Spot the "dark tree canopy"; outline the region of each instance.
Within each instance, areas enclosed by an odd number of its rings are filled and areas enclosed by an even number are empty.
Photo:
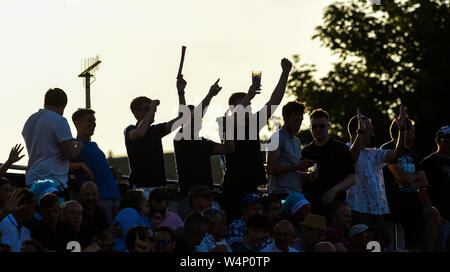
[[[371,1],[361,1],[347,0],[328,5],[323,16],[324,24],[316,28],[317,33],[312,37],[320,40],[322,44],[339,56],[339,62],[334,64],[333,68],[324,78],[316,79],[313,74],[315,70],[314,65],[301,64],[299,56],[294,56],[295,64],[288,85],[288,91],[305,104],[308,111],[321,107],[329,113],[332,124],[331,134],[348,142],[346,125],[351,116],[355,115],[357,106],[361,108],[362,114],[370,117],[374,123],[375,133],[373,144],[379,146],[390,139],[388,130],[391,121],[398,112],[399,104],[404,105],[410,118],[416,122],[416,148],[421,158],[437,149],[434,141],[435,133],[439,127],[449,124],[450,90],[450,0],[381,1],[381,5],[372,5]],[[307,135],[300,135],[304,143]]]

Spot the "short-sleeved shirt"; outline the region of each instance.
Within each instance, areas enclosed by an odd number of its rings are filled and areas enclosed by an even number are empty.
[[[426,174],[427,178],[429,182],[429,188],[428,192],[430,199],[433,204],[440,212],[442,217],[448,221],[450,220],[450,158],[443,158],[433,153],[421,161],[420,165],[421,165]]]
[[[302,158],[316,161],[318,170],[318,179],[305,184],[303,191],[306,197],[311,203],[311,207],[315,213],[321,214],[326,213],[324,208],[322,210],[322,197],[327,191],[344,180],[348,175],[355,174],[355,169],[353,160],[350,152],[348,148],[345,144],[334,139],[330,138],[326,144],[321,146],[317,146],[314,141],[302,149]],[[346,200],[346,192],[341,192],[336,194],[334,202]]]
[[[31,235],[29,230],[24,226],[19,225],[12,213],[7,216],[0,223],[1,243],[11,246],[11,252],[20,252],[22,244],[24,240],[31,239]]]
[[[148,217],[140,213],[133,208],[124,208],[117,214],[113,221],[112,225],[117,225],[121,234],[119,237],[115,238],[114,243],[114,249],[123,252],[127,250],[125,241],[128,230],[132,227],[140,225],[143,226],[147,226],[152,230],[152,225]]]
[[[95,178],[95,182],[98,188],[101,199],[116,199],[120,200],[121,196],[117,182],[114,176],[106,159],[105,155],[95,142],[89,141],[82,139],[76,139],[84,142],[84,147],[78,158],[72,161],[75,162],[83,162],[90,168],[93,173]]]
[[[29,157],[28,168],[25,177],[26,181],[26,185],[32,185],[36,180],[50,179],[57,182],[62,183],[65,188],[67,186],[69,167],[69,159],[65,157],[59,144],[65,141],[73,139],[68,122],[64,117],[50,110],[41,109],[29,117],[24,126],[22,131]]]
[[[278,164],[284,166],[289,166],[298,163],[301,157],[301,142],[297,137],[289,133],[284,126],[271,136],[271,143],[278,143],[276,150],[269,152],[279,155]],[[268,178],[268,192],[271,194],[285,194],[289,195],[294,192],[301,192],[301,178],[300,171],[292,171],[276,175],[270,175]]]
[[[389,214],[390,212],[386,195],[383,172],[382,169],[385,158],[388,151],[374,148],[363,148],[360,153],[357,163],[355,164],[356,180],[356,184],[347,189],[347,202],[352,210],[362,213],[377,215]],[[349,149],[353,144],[347,143]]]
[[[184,226],[184,223],[178,215],[170,211],[167,211],[165,216],[160,223],[159,226],[166,226],[170,228],[175,231],[177,229]]]
[[[245,242],[242,237],[239,237],[237,238],[232,239],[228,242],[228,246],[231,248],[232,252],[260,252],[260,248],[256,246],[257,247],[251,247],[246,243]]]
[[[125,130],[125,141],[129,162],[130,169],[129,182],[131,186],[144,187],[155,187],[164,186],[166,183],[166,179],[163,148],[161,139],[165,136],[165,129],[166,123],[160,123],[162,124],[153,125],[148,128],[143,138],[132,142],[129,138],[129,132],[134,129],[136,129],[138,124],[128,126]]]
[[[174,140],[174,147],[178,178],[178,183],[180,187],[180,193],[184,196],[186,196],[189,190],[192,185],[203,185],[213,188],[213,182],[211,166],[211,160],[210,158],[217,143],[202,137],[198,140],[188,140],[184,139],[178,140]]]
[[[256,192],[259,185],[267,184],[266,172],[264,167],[263,156],[259,135],[260,128],[266,124],[259,124],[260,122],[259,114],[254,114],[249,118],[249,122],[245,122],[245,124],[238,124],[234,132],[234,143],[235,147],[234,152],[226,155],[226,169],[223,184],[225,194],[238,194],[237,197],[241,197],[249,193]]]
[[[242,237],[246,234],[247,230],[247,226],[245,221],[243,217],[240,217],[228,225],[226,232],[226,236],[227,238],[238,237]]]

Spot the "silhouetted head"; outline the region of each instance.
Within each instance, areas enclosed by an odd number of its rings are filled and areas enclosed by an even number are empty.
[[[64,109],[66,107],[68,100],[66,93],[61,89],[57,88],[53,88],[48,90],[45,95],[44,102],[44,108],[49,109],[50,109],[61,115],[63,115]]]
[[[319,108],[320,109],[315,109],[310,115],[310,130],[312,135],[316,141],[316,142],[320,142],[325,141],[328,139],[329,135],[328,133],[330,126],[328,113],[324,110]]]
[[[292,101],[284,105],[282,109],[282,114],[284,122],[284,126],[285,128],[288,132],[289,133],[293,135],[297,134],[300,129],[303,120],[303,116],[305,108],[305,106],[301,103],[296,101]]]
[[[130,108],[133,114],[138,122],[142,121],[147,113],[150,109],[150,105],[152,101],[150,98],[144,96],[140,96],[132,100],[131,105],[130,103]]]
[[[95,111],[91,109],[87,109],[83,108],[84,109],[79,109],[73,113],[72,117],[72,121],[73,121],[76,128],[78,137],[83,138],[88,138],[94,134],[94,132],[96,125]]]

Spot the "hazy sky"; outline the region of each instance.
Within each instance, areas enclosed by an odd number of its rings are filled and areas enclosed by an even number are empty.
[[[115,156],[126,155],[123,132],[124,128],[136,122],[128,106],[134,97],[143,95],[161,100],[156,117],[156,122],[163,122],[175,118],[178,100],[175,86],[182,44],[187,46],[183,74],[188,84],[186,88],[186,99],[188,104],[199,103],[216,79],[220,77],[221,93],[213,99],[204,123],[203,135],[218,141],[216,122],[211,121],[225,112],[229,95],[236,91],[247,91],[251,81],[251,70],[262,70],[262,93],[251,103],[256,110],[267,101],[277,82],[281,72],[280,61],[284,56],[292,60],[292,55],[300,54],[303,62],[316,64],[320,75],[326,73],[335,59],[326,48],[321,47],[318,40],[311,40],[315,26],[322,24],[323,9],[333,0],[166,0],[162,1],[140,0],[1,0],[0,5],[0,51],[1,67],[0,105],[2,128],[0,162],[5,162],[13,144],[24,142],[21,132],[27,118],[43,106],[44,93],[50,88],[57,87],[64,89],[69,99],[64,115],[68,120],[75,138],[77,133],[70,117],[76,109],[85,106],[85,94],[83,80],[77,76],[81,71],[82,59],[99,55],[102,62],[91,87],[91,107],[96,111],[97,127],[92,138],[106,154],[111,150]],[[165,137],[163,141],[165,151],[173,150],[173,134]],[[28,159],[27,155],[18,164],[26,165]],[[285,97],[283,104],[290,100]]]

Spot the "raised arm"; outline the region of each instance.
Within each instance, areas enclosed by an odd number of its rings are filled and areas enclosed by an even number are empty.
[[[129,131],[128,136],[131,141],[135,141],[143,138],[147,130],[154,121],[154,118],[157,107],[160,103],[159,100],[152,100],[150,104],[150,106],[143,120],[138,124],[137,128],[133,129]]]
[[[281,102],[285,92],[289,75],[292,68],[292,63],[288,59],[284,58],[281,61],[282,72],[280,76],[279,80],[269,100],[265,105],[259,112],[260,116],[263,116],[263,111],[266,115],[266,121],[267,123],[274,112]]]
[[[185,97],[185,93],[184,91],[187,84],[188,83],[184,80],[183,75],[177,76],[177,80],[176,84],[178,93],[179,103],[179,114],[177,117],[166,123],[163,134],[164,136],[169,134],[173,131],[177,129],[183,123],[177,121],[183,117],[181,107],[184,107],[186,104]]]
[[[353,142],[351,147],[350,150],[354,163],[358,162],[359,155],[362,150],[364,147],[364,143],[363,134],[367,133],[365,120],[362,120],[362,119],[359,107],[357,110],[358,128],[357,132],[356,137]]]
[[[403,106],[400,106],[400,113],[398,117],[397,116],[396,121],[399,131],[399,135],[397,141],[396,148],[387,152],[385,160],[386,163],[396,160],[402,156],[403,150],[405,146],[405,132],[407,128],[406,127],[406,114],[405,110]]]
[[[20,154],[24,147],[21,146],[21,144],[16,144],[11,150],[7,161],[1,166],[0,171],[0,177],[4,176],[7,171],[11,166],[11,165],[15,163],[24,157],[26,155],[21,155],[20,157]]]

